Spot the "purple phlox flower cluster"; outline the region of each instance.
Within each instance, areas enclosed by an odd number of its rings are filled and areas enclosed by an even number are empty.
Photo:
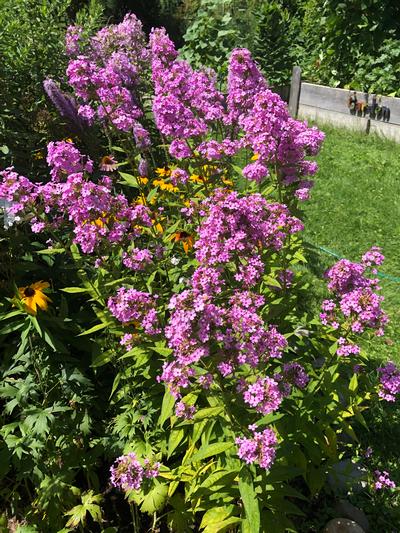
[[[383,262],[384,258],[378,247],[374,247],[362,256],[362,263],[354,263],[344,259],[340,260],[331,268],[327,271],[326,276],[328,280],[328,288],[334,297],[324,301],[322,305],[321,322],[334,328],[339,329],[341,322],[345,321],[346,326],[352,333],[361,334],[368,328],[375,330],[376,335],[383,335],[384,327],[388,321],[388,317],[381,307],[384,298],[376,293],[380,289],[377,278],[369,278],[367,269]],[[359,353],[360,349],[347,338],[341,337],[338,342],[339,346],[337,353],[344,356]],[[372,275],[377,272],[372,267]]]
[[[79,244],[84,253],[91,253],[102,243],[107,246],[140,236],[142,227],[150,227],[152,223],[149,210],[146,206],[140,205],[131,206],[123,194],[114,195],[112,191],[112,182],[110,178],[104,177],[96,184],[90,181],[85,180],[81,172],[70,175],[62,186],[61,194],[53,199],[53,203],[57,199],[55,206],[60,212],[64,211],[68,219],[73,222],[75,237],[74,242]]]
[[[346,259],[341,259],[332,267],[326,272],[325,277],[329,280],[328,285],[328,289],[332,292],[338,295],[342,295],[350,292],[355,289],[367,287],[371,285],[371,280],[364,276],[366,268],[364,264],[354,263]]]
[[[126,252],[123,253],[123,264],[128,268],[135,271],[141,271],[145,269],[149,265],[153,262],[153,256],[149,249],[141,249],[135,248],[128,253]]]
[[[78,25],[73,25],[75,26],[69,25],[66,32],[65,43],[66,54],[69,56],[77,56],[80,52],[83,36],[83,28]]]
[[[366,267],[378,266],[382,264],[385,258],[381,252],[381,251],[380,247],[374,246],[372,248],[365,253],[362,257],[362,262]]]
[[[81,154],[72,142],[60,141],[58,142],[50,142],[47,147],[47,163],[51,169],[50,173],[54,181],[60,180],[71,174],[83,172],[85,171],[91,173],[93,169],[93,163],[90,158]]]
[[[336,352],[338,354],[336,355],[345,356],[356,355],[360,353],[360,347],[354,343],[350,342],[345,338],[341,336],[338,340],[338,344],[339,346]]]
[[[190,378],[194,376],[195,372],[191,366],[209,355],[209,344],[216,332],[217,328],[223,324],[223,315],[218,307],[211,302],[211,297],[204,293],[199,292],[193,289],[187,289],[180,294],[172,296],[169,306],[171,313],[169,322],[165,329],[165,335],[168,341],[168,345],[174,350],[174,361],[170,363],[165,363],[160,380],[164,381],[175,396],[180,398],[180,388],[187,388],[190,384]]]
[[[147,458],[144,462],[144,467],[139,461],[135,453],[131,452],[128,454],[118,457],[110,469],[110,481],[113,486],[124,491],[131,490],[139,490],[142,484],[144,478],[156,478],[159,474],[160,463],[151,463]]]
[[[235,295],[230,298],[226,316],[227,329],[223,338],[225,350],[236,352],[236,357],[238,364],[248,364],[255,368],[261,361],[265,361],[270,358],[281,358],[281,352],[287,347],[287,342],[284,336],[278,332],[276,326],[272,325],[266,326],[262,317],[258,314],[257,309],[264,304],[264,299],[261,295],[245,291],[237,291]]]
[[[375,483],[374,481],[374,486],[375,490],[381,490],[387,488],[396,488],[396,484],[390,479],[389,474],[386,470],[382,472],[378,470],[377,469],[374,473]]]
[[[214,378],[212,374],[211,373],[207,373],[200,376],[199,375],[198,382],[200,384],[203,389],[208,390],[211,386],[214,380]]]
[[[236,443],[238,446],[238,456],[248,464],[256,463],[262,468],[268,470],[274,462],[276,453],[276,447],[278,443],[276,435],[273,430],[268,428],[258,433],[253,426],[248,427],[253,433],[252,437],[248,438],[237,438]]]
[[[258,412],[266,415],[278,409],[283,399],[283,395],[279,387],[279,384],[274,379],[267,377],[257,379],[255,383],[248,385],[243,394],[244,401]]]
[[[196,249],[196,258],[200,263],[214,265],[228,262],[240,254],[242,264],[248,257],[254,258],[260,248],[281,249],[288,235],[302,230],[303,226],[300,220],[292,216],[284,204],[270,204],[259,194],[252,194],[241,198],[236,191],[231,192],[221,189],[217,189],[213,196],[203,202],[203,209],[207,212],[207,216],[199,228],[199,238],[194,245]]]
[[[155,96],[153,102],[153,111],[156,124],[161,133],[175,140],[183,140],[195,136],[205,135],[208,131],[210,122],[220,119],[224,116],[224,97],[216,88],[216,75],[210,70],[194,71],[186,61],[178,60],[174,46],[163,28],[161,29],[153,29],[150,38],[150,44],[152,55],[152,77],[154,84]],[[184,152],[180,151],[174,145],[173,152],[179,157],[185,157]]]
[[[297,387],[301,389],[305,388],[310,380],[309,376],[305,371],[303,366],[295,361],[290,363],[286,363],[283,365],[282,372],[283,379],[288,383]]]
[[[189,405],[183,401],[178,401],[175,407],[175,415],[180,418],[184,418],[188,420],[193,419],[196,410],[195,406],[191,405]]]
[[[227,100],[228,115],[227,120],[229,123],[234,124],[239,121],[242,116],[247,114],[252,108],[254,103],[254,99],[258,93],[267,88],[267,83],[248,49],[234,49],[229,57],[227,84],[228,91]]]
[[[115,296],[109,298],[107,304],[109,310],[119,321],[126,324],[131,322],[138,323],[144,330],[146,334],[153,335],[160,333],[160,329],[156,307],[157,296],[130,288],[120,287]]]
[[[364,455],[366,458],[370,458],[373,454],[373,448],[370,446],[369,445],[365,451]]]
[[[176,168],[171,171],[171,175],[170,178],[173,185],[176,186],[186,183],[188,181],[189,177],[188,173],[183,169],[179,168]]]
[[[315,155],[318,151],[325,135],[316,128],[308,128],[307,124],[292,119],[289,115],[286,105],[279,96],[268,89],[264,89],[255,96],[253,108],[246,115],[242,116],[240,122],[245,133],[244,144],[250,147],[257,155],[257,160],[243,168],[243,174],[247,179],[261,182],[268,174],[268,165],[272,163],[278,166],[281,183],[287,186],[295,184],[297,197],[302,200],[308,199],[309,191],[313,185],[313,181],[301,179],[302,177],[315,174],[317,167],[316,163],[305,159],[306,155]]]
[[[379,379],[380,383],[380,388],[378,394],[381,398],[387,401],[395,401],[398,394],[400,394],[400,371],[393,362],[389,362],[384,366],[379,368],[378,371],[380,375]]]
[[[231,157],[237,153],[241,148],[243,144],[241,140],[233,140],[226,138],[220,142],[213,140],[204,141],[196,147],[196,151],[205,159],[209,161],[214,161],[219,160],[226,156],[227,157]]]
[[[70,60],[67,70],[68,80],[77,96],[83,101],[77,113],[91,123],[97,118],[103,121],[109,121],[119,130],[132,132],[140,148],[148,147],[150,141],[149,134],[138,121],[143,116],[143,112],[135,94],[136,89],[142,84],[141,75],[148,69],[149,53],[141,23],[133,14],[128,14],[120,24],[107,26],[98,32],[91,40],[84,54],[79,51],[78,41],[79,29],[75,32],[70,28],[68,35],[70,55],[75,56]]]
[[[127,350],[131,350],[133,348],[134,336],[133,334],[129,333],[123,335],[120,341],[121,346],[124,346]]]
[[[354,333],[362,333],[366,327],[376,330],[376,335],[380,336],[383,335],[383,327],[388,323],[388,318],[381,308],[381,303],[385,297],[377,295],[370,287],[362,289],[356,289],[344,295],[341,299],[340,304],[340,308],[344,316],[350,319],[351,329]]]
[[[171,156],[180,159],[188,158],[193,156],[193,152],[186,140],[180,139],[173,139],[169,147],[169,152]]]
[[[14,167],[9,167],[0,172],[1,181],[0,182],[0,199],[11,203],[7,210],[11,214],[13,215],[22,213],[27,206],[35,201],[37,194],[37,186],[27,178],[14,171]]]
[[[204,218],[199,229],[200,238],[195,245],[199,266],[193,274],[190,289],[172,297],[170,303],[171,314],[165,332],[169,347],[174,351],[174,362],[164,364],[161,380],[166,382],[173,394],[179,398],[181,388],[189,387],[195,375],[192,365],[209,356],[211,344],[219,344],[216,353],[218,370],[223,376],[234,375],[237,365],[248,364],[255,367],[270,358],[279,358],[287,345],[287,341],[274,325],[267,325],[258,310],[265,304],[263,296],[250,290],[262,276],[265,267],[258,250],[264,246],[276,250],[282,248],[287,235],[301,229],[301,222],[290,215],[286,207],[279,204],[268,204],[260,194],[241,198],[235,193],[217,190],[214,196],[204,201],[201,208]],[[244,289],[233,291],[226,305],[216,304],[218,297],[225,288],[224,276],[227,263],[237,261],[237,271],[234,276],[242,285]]]

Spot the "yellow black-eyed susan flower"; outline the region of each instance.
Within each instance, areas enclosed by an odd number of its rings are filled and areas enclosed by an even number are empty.
[[[39,308],[44,311],[46,311],[48,307],[49,302],[52,300],[45,294],[42,291],[50,286],[48,282],[40,281],[25,287],[20,287],[18,290],[20,299],[24,305],[28,313],[36,316],[37,308]]]

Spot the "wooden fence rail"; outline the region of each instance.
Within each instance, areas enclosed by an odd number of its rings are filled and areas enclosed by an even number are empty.
[[[298,115],[302,118],[324,123],[330,123],[334,125],[376,134],[393,140],[400,143],[400,98],[382,96],[379,102],[381,113],[369,113],[366,104],[372,107],[373,95],[362,92],[324,86],[301,81],[301,72],[299,67],[294,67],[290,89],[289,110],[293,117]],[[353,105],[353,109],[349,109],[349,96],[353,97],[355,93],[358,104],[358,109]],[[390,111],[382,112],[382,108]]]

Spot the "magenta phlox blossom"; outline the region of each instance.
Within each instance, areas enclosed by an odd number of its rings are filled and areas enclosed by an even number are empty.
[[[381,252],[381,248],[377,246],[374,246],[369,250],[362,256],[362,260],[363,264],[367,266],[367,267],[378,266],[382,264],[385,258],[383,254]]]
[[[157,296],[130,288],[120,287],[115,296],[109,298],[107,305],[111,313],[121,322],[125,324],[132,322],[138,323],[144,330],[146,334],[153,335],[160,332],[156,307]]]
[[[355,355],[359,354],[361,350],[359,346],[351,342],[349,342],[346,338],[342,337],[341,336],[338,340],[338,348],[336,352],[338,356],[346,356]]]
[[[65,43],[65,48],[67,56],[75,56],[79,54],[81,49],[83,34],[83,28],[78,25],[73,25],[75,26],[69,25],[66,32]]]
[[[255,254],[260,246],[274,250],[281,249],[288,235],[302,230],[303,226],[299,219],[290,215],[288,209],[282,204],[270,204],[259,194],[252,194],[241,198],[236,191],[230,192],[218,188],[211,197],[203,202],[203,208],[208,214],[199,227],[199,238],[194,245],[196,249],[196,258],[200,263],[212,265],[229,262],[239,254],[242,259]]]
[[[376,330],[376,335],[383,335],[383,327],[388,323],[388,318],[381,308],[381,303],[385,298],[376,294],[369,287],[367,288],[354,290],[344,295],[341,299],[340,304],[340,308],[343,314],[346,318],[350,318],[351,328],[354,333],[362,333],[368,327]]]
[[[280,334],[274,325],[266,326],[262,317],[258,314],[257,309],[265,303],[263,296],[247,291],[236,291],[235,295],[229,299],[229,307],[226,314],[226,320],[228,327],[224,336],[225,349],[235,351],[238,364],[248,364],[255,368],[261,361],[265,361],[270,358],[277,358],[281,357],[281,353],[287,346],[287,342],[284,336]]]
[[[152,55],[152,78],[154,83],[155,95],[153,102],[153,111],[156,124],[161,133],[173,139],[185,139],[206,134],[209,129],[209,123],[222,118],[224,114],[224,97],[216,88],[216,75],[210,70],[194,71],[186,61],[179,60],[173,44],[164,29],[154,29],[150,36],[150,44]],[[177,155],[184,156],[173,150]]]
[[[11,204],[7,209],[8,212],[14,214],[21,214],[29,204],[33,204],[36,200],[38,192],[38,186],[25,177],[20,175],[14,171],[14,167],[9,167],[0,172],[0,199],[10,202]]]
[[[86,156],[82,155],[72,142],[60,141],[58,142],[50,142],[47,147],[47,163],[51,169],[50,174],[54,180],[60,180],[71,174],[83,172],[85,171],[91,173],[93,169],[93,162]]]
[[[299,388],[304,389],[307,385],[310,380],[310,378],[301,364],[296,362],[289,363],[284,363],[282,370],[283,378],[286,382]]]
[[[113,486],[124,491],[140,489],[144,478],[156,478],[159,474],[160,463],[153,463],[148,459],[144,459],[144,466],[142,466],[135,453],[131,452],[128,454],[118,457],[110,469],[110,481]]]
[[[354,263],[346,259],[341,259],[332,267],[326,272],[325,277],[329,280],[328,284],[328,288],[330,291],[340,295],[350,292],[355,289],[366,287],[370,285],[370,280],[364,275],[365,271],[365,265],[358,263]]]
[[[128,268],[135,271],[142,271],[149,265],[153,262],[153,256],[149,249],[141,249],[135,248],[128,252],[123,252],[123,264]]]
[[[317,168],[315,162],[309,162],[304,158],[308,155],[316,155],[325,135],[316,128],[308,128],[307,124],[295,120],[290,117],[286,105],[279,96],[268,89],[264,89],[255,95],[253,108],[247,114],[242,116],[240,122],[245,132],[244,143],[252,149],[257,155],[257,161],[246,166],[242,173],[247,179],[259,182],[268,174],[268,164],[275,164],[279,170],[279,177],[282,184],[287,186],[298,182],[298,196],[305,200],[314,182],[299,179],[307,175],[315,174]]]
[[[389,474],[386,470],[382,472],[378,470],[377,469],[374,473],[375,483],[374,481],[374,486],[375,490],[381,490],[387,488],[392,488],[392,489],[396,488],[396,484],[390,479]]]
[[[378,337],[383,335],[385,326],[388,322],[388,317],[381,307],[384,297],[377,294],[380,289],[377,278],[369,276],[369,272],[376,274],[375,266],[382,263],[384,258],[378,247],[374,247],[363,255],[361,263],[354,263],[344,259],[340,260],[326,272],[325,276],[328,280],[328,288],[332,295],[331,299],[324,300],[320,317],[322,324],[330,326],[334,329],[339,329],[341,324],[355,334],[361,334],[367,329],[372,329]],[[340,337],[337,354],[345,356],[359,353],[359,347],[347,338]]]
[[[191,384],[191,380],[196,374],[194,368],[182,364],[177,361],[170,362],[172,363],[165,362],[163,365],[163,370],[161,376],[156,377],[158,382],[163,382],[167,385],[170,392],[175,398],[181,398],[181,389],[188,388]]]
[[[238,457],[248,464],[256,463],[262,468],[268,470],[272,465],[275,459],[276,451],[276,447],[278,443],[276,435],[273,430],[268,428],[260,432],[255,430],[254,426],[249,426],[253,434],[251,438],[237,438],[236,443],[238,446]]]
[[[137,122],[143,115],[143,111],[134,91],[142,84],[142,75],[148,70],[149,60],[149,51],[146,45],[146,41],[141,22],[132,14],[128,14],[120,24],[108,26],[100,30],[87,44],[84,51],[79,46],[79,40],[80,30],[70,27],[67,33],[67,50],[72,57],[67,68],[68,81],[81,101],[78,113],[91,124],[97,118],[101,121],[110,123],[119,130],[133,133],[138,146],[142,148],[149,146],[150,140],[148,132]]]
[[[274,379],[267,377],[257,379],[255,383],[249,385],[243,394],[244,401],[258,412],[266,415],[278,409],[283,399],[283,395],[279,387],[279,384]]]
[[[195,406],[191,405],[188,404],[183,401],[178,401],[175,407],[175,415],[179,418],[183,418],[187,420],[189,420],[193,419],[196,410]]]
[[[378,392],[378,396],[387,401],[394,402],[398,394],[400,394],[400,371],[397,367],[393,362],[388,362],[385,366],[378,368],[380,385],[380,388]]]
[[[228,112],[227,122],[234,125],[242,116],[247,114],[252,109],[254,99],[258,93],[267,87],[267,83],[256,63],[253,59],[248,49],[233,49],[229,59],[227,84],[228,88],[227,102]]]

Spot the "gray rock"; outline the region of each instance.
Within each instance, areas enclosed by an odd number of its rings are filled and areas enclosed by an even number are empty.
[[[346,494],[349,492],[360,492],[367,486],[367,478],[368,472],[363,466],[358,463],[353,463],[350,459],[346,459],[334,464],[327,480],[330,487],[336,494],[339,493]]]
[[[336,518],[328,522],[324,529],[322,533],[365,533],[361,526],[358,525],[355,521],[344,518]]]
[[[369,531],[369,522],[367,517],[364,512],[360,509],[356,507],[346,500],[341,500],[335,505],[334,511],[337,516],[342,516],[355,521],[367,532]]]

